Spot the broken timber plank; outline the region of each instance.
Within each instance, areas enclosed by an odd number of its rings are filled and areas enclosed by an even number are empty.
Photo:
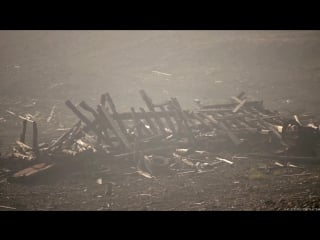
[[[236,97],[241,100],[241,98],[242,100],[245,95],[245,92],[243,91]]]
[[[109,93],[105,93],[107,94],[104,94],[106,98],[106,102],[107,101],[113,115],[113,117],[116,121],[118,124],[120,129],[125,136],[127,134],[126,129],[124,125],[124,124],[119,117],[119,115],[117,111],[114,103],[112,99],[110,94]]]
[[[151,112],[152,109],[154,112],[154,106],[151,99],[146,93],[143,89],[139,91],[140,94],[142,98],[146,104],[148,108]]]
[[[211,129],[211,125],[206,122],[205,119],[201,118],[201,116],[197,113],[193,112],[191,113],[194,118],[199,121],[202,125],[206,127],[206,129],[209,129],[207,130]]]
[[[240,103],[243,101],[237,97],[233,96],[233,97],[230,98],[233,99],[236,103]]]
[[[240,94],[236,96],[232,96],[231,99],[232,99],[237,103],[241,103],[243,99],[244,101],[245,97],[245,92],[241,92]]]
[[[157,104],[154,104],[153,102],[153,106],[156,107],[163,107],[168,105],[170,101],[165,101],[165,102]]]
[[[140,90],[139,92],[143,100],[146,104],[149,110],[149,111],[154,112],[156,112],[154,108],[154,106],[151,99],[146,93],[144,90]],[[165,129],[164,131],[164,126],[159,116],[155,115],[154,118],[160,130],[161,134],[165,135],[166,133]]]
[[[153,133],[150,128],[148,124],[147,126],[142,120],[138,119],[137,120],[139,125],[141,126],[142,132],[144,132],[146,136],[153,136]]]
[[[20,119],[25,120],[31,123],[33,123],[33,120],[31,120],[28,118],[22,116],[18,116]]]
[[[20,136],[20,141],[23,143],[25,143],[26,130],[27,126],[27,121],[25,118],[22,122],[22,132]]]
[[[47,119],[48,124],[50,121],[51,123],[51,121],[54,117],[55,113],[54,115],[56,107],[57,106],[53,106],[50,113],[49,117]]]
[[[251,133],[255,133],[257,132],[257,128],[252,127],[245,122],[243,118],[243,120],[239,119],[235,119],[234,121],[238,123],[237,124],[245,128]]]
[[[103,139],[102,133],[95,127],[96,121],[91,122],[87,117],[83,114],[72,104],[70,100],[67,100],[65,103],[79,119],[86,124],[86,128],[83,130],[89,131],[87,130],[91,130],[99,137],[97,138]]]
[[[172,131],[174,133],[176,132],[175,129],[174,125],[170,118],[170,116],[163,105],[160,105],[159,107],[164,114],[165,114],[164,117],[166,121],[168,126]]]
[[[139,121],[138,123],[138,119],[136,117],[136,113],[134,108],[133,107],[129,108],[131,109],[131,112],[135,127],[134,130],[135,128],[135,133],[136,137],[141,138],[143,134],[142,135],[142,131]]]
[[[54,163],[50,164],[46,163],[39,163],[32,166],[22,170],[14,174],[13,177],[14,178],[28,177],[32,175],[34,175],[49,169],[56,165]]]
[[[209,120],[212,124],[216,126],[222,130],[226,132],[229,137],[236,146],[240,145],[242,143],[240,139],[234,134],[230,131],[224,123],[220,121],[219,122],[211,116],[203,113],[201,113],[201,117],[202,116]]]
[[[150,119],[163,118],[165,118],[166,115],[172,117],[170,118],[175,118],[176,114],[176,112],[170,108],[171,109],[165,112],[160,111],[154,112],[152,111],[143,113],[142,111],[140,112],[136,112],[136,115],[137,119],[147,119],[145,118],[146,114]],[[207,113],[211,114],[218,113],[223,113],[227,112],[232,113],[232,109],[214,109],[210,110],[192,110],[196,113],[200,112],[201,113]],[[128,120],[132,119],[132,115],[131,112],[125,112],[121,113],[118,113],[117,117],[122,120]],[[237,118],[241,117],[240,112],[241,111],[237,111],[238,114],[234,114],[227,117],[223,116],[219,117],[217,117],[217,119],[222,118],[220,119]],[[268,118],[272,118],[277,116],[268,116],[270,117],[265,117]],[[112,117],[116,120],[116,119],[112,113]],[[187,113],[185,110],[182,112]]]
[[[178,114],[182,120],[183,125],[184,125],[187,132],[187,133],[188,138],[193,145],[195,142],[195,138],[193,134],[190,125],[189,127],[188,119],[186,115],[182,110],[181,106],[177,99],[178,98],[171,98],[171,99],[173,106],[174,107],[175,107],[178,113]]]
[[[60,148],[61,150],[62,144],[64,148],[69,148],[77,139],[81,138],[84,132],[85,132],[84,128],[81,127],[81,124],[77,125],[75,125],[75,127],[72,131],[63,142],[63,143],[59,145],[59,150]]]
[[[279,140],[281,144],[287,147],[288,145],[284,141],[281,134],[278,131],[272,124],[266,121],[259,115],[257,110],[253,108],[251,108],[251,111],[255,112],[254,113],[246,111],[247,114],[251,114],[255,118],[257,119],[256,123],[259,125],[261,125],[265,128],[266,128],[272,132]]]
[[[232,112],[234,113],[238,112],[238,110],[242,107],[243,107],[247,100],[248,99],[245,99],[243,100],[236,106]]]
[[[18,158],[29,161],[34,160],[34,156],[29,154],[30,155],[23,154],[16,152],[15,151],[12,155],[12,157]]]
[[[93,123],[84,115],[74,106],[70,100],[67,100],[65,103],[79,119],[83,122],[89,127],[87,128],[92,128],[93,130],[94,126],[93,128]]]
[[[34,120],[33,125],[33,150],[36,156],[38,157],[39,155],[38,137],[38,131],[37,124]]]
[[[156,119],[163,118],[167,115],[172,116],[174,115],[174,112],[170,111],[163,112],[147,109],[150,111],[146,112],[145,110],[145,112],[149,118],[152,118],[156,120]],[[131,112],[124,112],[122,113],[118,113],[117,116],[119,119],[124,120],[128,120],[132,119],[132,117]],[[136,112],[136,117],[139,119],[143,119],[145,118],[145,114],[142,112]],[[116,119],[114,116],[114,114],[112,114],[113,117],[116,121]],[[142,109],[140,108],[139,108],[140,110]]]
[[[177,108],[172,100],[171,100],[168,107],[169,107],[171,112],[173,112],[173,118],[175,121],[177,125],[177,131],[176,131],[178,135],[183,133],[184,123],[183,125],[183,120],[178,112]]]
[[[103,106],[101,107],[105,107],[106,103],[106,95],[104,94],[102,94],[100,98],[100,104]]]
[[[203,111],[205,109],[234,109],[237,105],[237,103],[230,103],[226,104],[222,104],[208,105],[203,105],[202,107]],[[246,106],[261,106],[262,102],[260,101],[247,101],[243,104]]]
[[[98,110],[109,122],[112,127],[114,132],[121,141],[125,147],[129,150],[133,149],[132,148],[129,142],[126,137],[121,130],[117,125],[113,118],[112,117],[102,106],[103,105],[98,105]]]
[[[74,126],[58,138],[52,145],[48,147],[49,150],[53,150],[56,147],[63,143],[63,142],[74,130],[75,129],[79,127],[80,127],[81,123],[81,120],[79,120]]]
[[[233,164],[235,163],[231,161],[223,158],[217,157],[216,158],[217,160],[225,162],[229,164]]]
[[[97,127],[97,130],[101,133],[102,130],[104,134],[105,135],[100,134],[97,136],[101,138],[100,139],[104,140],[106,144],[111,145],[112,145],[112,143],[108,134],[108,133],[107,129],[110,127],[107,123],[106,121],[103,121],[97,112],[86,103],[87,102],[82,101],[79,105],[85,110],[89,112],[94,116],[95,120],[95,121],[99,123]]]
[[[26,152],[29,151],[33,150],[31,149],[33,148],[28,145],[20,141],[16,141],[16,143],[22,150],[22,151]]]
[[[159,132],[154,124],[152,120],[142,107],[140,107],[140,110],[143,116],[147,123],[150,127],[150,128],[153,133],[153,134],[158,135],[159,133]],[[138,119],[137,115],[138,115],[136,112],[136,116]]]

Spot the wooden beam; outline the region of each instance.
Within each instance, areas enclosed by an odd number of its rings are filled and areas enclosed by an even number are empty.
[[[218,121],[211,116],[203,113],[201,113],[200,116],[202,116],[209,120],[213,125],[222,130],[226,133],[232,142],[237,146],[241,144],[241,142],[239,138],[234,134],[233,134],[231,130],[229,130],[227,126],[221,121]]]
[[[75,125],[62,135],[50,146],[49,145],[48,149],[51,150],[63,143],[63,141],[67,139],[67,138],[76,128],[80,127],[81,123],[81,120],[79,120]]]
[[[93,128],[93,125],[91,121],[75,107],[70,100],[67,100],[65,103],[68,108],[70,108],[73,113],[83,122],[90,128]]]
[[[166,110],[164,106],[159,106],[159,107],[164,114],[164,118],[166,121],[168,126],[172,131],[174,134],[176,131],[174,125],[175,124],[171,121],[170,116]]]
[[[234,113],[238,112],[241,107],[243,107],[247,100],[248,99],[243,99],[233,110],[232,112]]]
[[[133,149],[132,148],[128,140],[119,127],[116,123],[115,121],[110,114],[110,113],[105,110],[102,106],[103,105],[98,105],[98,110],[109,122],[112,127],[112,129],[116,135],[121,141],[124,146],[129,150]]]
[[[96,127],[97,119],[96,119],[93,121],[91,121],[83,114],[72,104],[70,100],[67,100],[65,103],[80,120],[86,124],[86,128],[85,129],[86,131],[91,130],[99,137],[97,138],[104,139],[104,137],[102,135],[101,131],[99,131]]]
[[[135,133],[136,137],[141,138],[143,134],[142,133],[141,127],[138,121],[138,120],[135,115],[136,113],[134,108],[133,107],[129,108],[131,109],[132,118],[134,122],[135,128]]]
[[[20,136],[20,141],[23,143],[25,143],[25,139],[27,126],[27,120],[24,119],[22,122],[22,132]]]
[[[227,104],[222,104],[208,105],[204,105],[203,104],[202,109],[231,109],[231,110],[235,108],[237,105],[237,103],[229,103]],[[247,106],[261,106],[262,102],[260,101],[246,101],[244,105]]]
[[[149,116],[149,113],[146,113],[144,109],[141,106],[140,108],[141,114],[146,121],[148,125],[149,125],[151,130],[154,133],[152,134],[158,135],[159,133],[159,132],[152,120]],[[136,117],[139,118],[138,113],[136,113]]]
[[[98,137],[102,140],[107,144],[112,146],[112,142],[108,134],[108,128],[110,127],[108,123],[109,122],[103,121],[103,120],[99,114],[85,102],[83,100],[79,105],[85,110],[91,113],[98,124],[96,127],[99,132],[99,133]],[[102,136],[102,132],[104,133]]]
[[[118,124],[120,129],[125,136],[127,133],[126,128],[124,124],[121,120],[121,118],[119,118],[119,113],[118,113],[115,105],[112,99],[110,94],[108,93],[106,93],[105,96],[109,106],[110,106],[111,111],[113,115],[113,117],[116,121]]]
[[[39,155],[38,137],[38,129],[37,124],[34,120],[33,125],[33,150],[36,156],[38,157]]]
[[[154,108],[154,106],[152,102],[152,99],[148,96],[144,90],[141,90],[139,91],[141,96],[148,108],[150,112],[156,112]],[[165,135],[166,133],[165,129],[164,131],[164,126],[162,122],[160,117],[159,116],[155,114],[154,118],[156,123],[158,126],[160,130],[161,134]]]
[[[192,144],[195,143],[195,138],[189,125],[187,116],[185,114],[182,110],[181,106],[178,101],[177,98],[171,98],[171,99],[173,106],[174,107],[175,107],[179,115],[182,120],[183,124],[185,127],[187,135],[189,140]]]

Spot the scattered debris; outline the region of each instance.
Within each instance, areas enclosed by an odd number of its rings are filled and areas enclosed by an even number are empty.
[[[233,162],[229,161],[229,160],[218,157],[216,157],[216,159],[227,163],[229,164],[233,164]]]
[[[281,175],[284,176],[288,177],[295,176],[300,176],[311,175],[311,173],[303,172],[304,173],[297,174],[285,175]]]
[[[315,150],[320,138],[319,123],[312,123],[303,117],[294,114],[291,119],[283,118],[279,113],[265,109],[262,101],[254,101],[245,96],[244,91],[235,97],[231,97],[230,103],[209,105],[201,104],[200,100],[196,99],[197,110],[183,110],[177,98],[171,98],[161,103],[155,104],[144,90],[140,90],[140,94],[148,110],[141,107],[139,111],[131,107],[129,112],[118,112],[110,94],[106,93],[101,96],[100,102],[95,108],[90,106],[83,100],[77,107],[69,99],[64,103],[80,120],[68,129],[60,129],[66,132],[50,144],[38,143],[38,125],[33,115],[19,116],[22,121],[22,131],[19,140],[13,150],[11,157],[30,163],[28,167],[14,173],[13,178],[25,178],[48,170],[58,165],[63,165],[82,156],[101,157],[108,159],[132,159],[137,168],[137,173],[147,178],[152,178],[160,174],[175,171],[179,174],[212,172],[214,165],[220,162],[224,162],[232,165],[234,160],[247,158],[251,156],[278,159],[284,159],[304,161],[309,160],[318,161]],[[25,138],[28,123],[32,124],[33,132],[32,144],[28,145]],[[46,122],[50,124],[55,115],[56,106],[53,106]],[[248,153],[243,156],[229,155],[224,158],[221,154],[222,150],[235,154]],[[14,112],[6,110],[10,115],[17,116]],[[277,166],[283,167],[283,163],[275,162]],[[97,183],[102,185],[102,179],[98,178]],[[152,71],[159,74],[170,75],[170,74]],[[298,167],[292,164],[288,164],[289,167]],[[232,158],[232,162],[225,158]],[[278,151],[282,154],[274,154]],[[76,160],[71,164],[77,164]]]
[[[147,177],[145,178],[150,178],[151,180],[152,177],[153,176],[148,173],[141,170],[139,170],[136,172],[142,176]]]
[[[287,166],[295,168],[300,168],[298,166],[288,163],[287,162]]]
[[[275,162],[274,164],[281,167],[284,167],[284,165],[278,162]]]
[[[48,116],[47,121],[48,123],[51,122],[54,117],[56,106],[53,106],[50,113],[49,118]]]
[[[99,178],[99,180],[98,178],[96,182],[98,183],[96,184],[100,184],[101,186],[102,182],[102,178]]]
[[[17,208],[13,207],[0,205],[0,208],[11,209],[15,210]]]
[[[171,76],[171,74],[166,73],[158,71],[153,71],[151,72],[155,73],[167,76]]]

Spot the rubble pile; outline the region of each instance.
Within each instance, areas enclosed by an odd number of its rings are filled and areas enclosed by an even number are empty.
[[[283,117],[278,112],[265,109],[262,101],[251,100],[242,93],[231,98],[229,103],[221,104],[203,105],[200,100],[195,100],[196,108],[192,110],[183,110],[177,98],[171,98],[161,103],[154,103],[144,90],[140,90],[140,94],[147,108],[141,107],[137,109],[131,107],[129,112],[118,112],[116,106],[109,93],[103,94],[98,105],[94,107],[83,101],[76,106],[69,99],[64,103],[80,120],[57,139],[48,144],[44,143],[38,144],[38,127],[36,122],[29,118],[20,117],[22,121],[22,133],[12,154],[12,158],[20,159],[28,163],[26,168],[15,173],[12,177],[16,179],[33,176],[59,165],[65,164],[81,157],[98,157],[102,159],[113,159],[119,161],[123,159],[132,159],[138,173],[150,179],[157,174],[174,171],[180,174],[191,172],[201,173],[211,171],[220,163],[233,164],[233,158],[245,158],[249,155],[264,156],[276,158],[287,157],[317,159],[316,147],[319,141],[319,126],[307,115],[294,115],[290,118]],[[25,141],[26,128],[28,123],[33,126],[33,137],[32,146],[27,145]]]

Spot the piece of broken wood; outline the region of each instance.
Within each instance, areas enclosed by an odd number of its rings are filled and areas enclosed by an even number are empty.
[[[22,170],[14,174],[13,177],[16,178],[24,177],[28,177],[30,176],[46,170],[53,167],[56,164],[52,163],[51,164],[45,163],[39,163],[32,166]]]
[[[216,158],[217,160],[225,162],[229,164],[235,164],[233,162],[223,158],[217,157]]]
[[[112,127],[112,128],[114,132],[121,141],[124,146],[129,150],[132,150],[132,147],[128,140],[112,117],[102,106],[103,105],[98,105],[98,110],[109,122]]]

